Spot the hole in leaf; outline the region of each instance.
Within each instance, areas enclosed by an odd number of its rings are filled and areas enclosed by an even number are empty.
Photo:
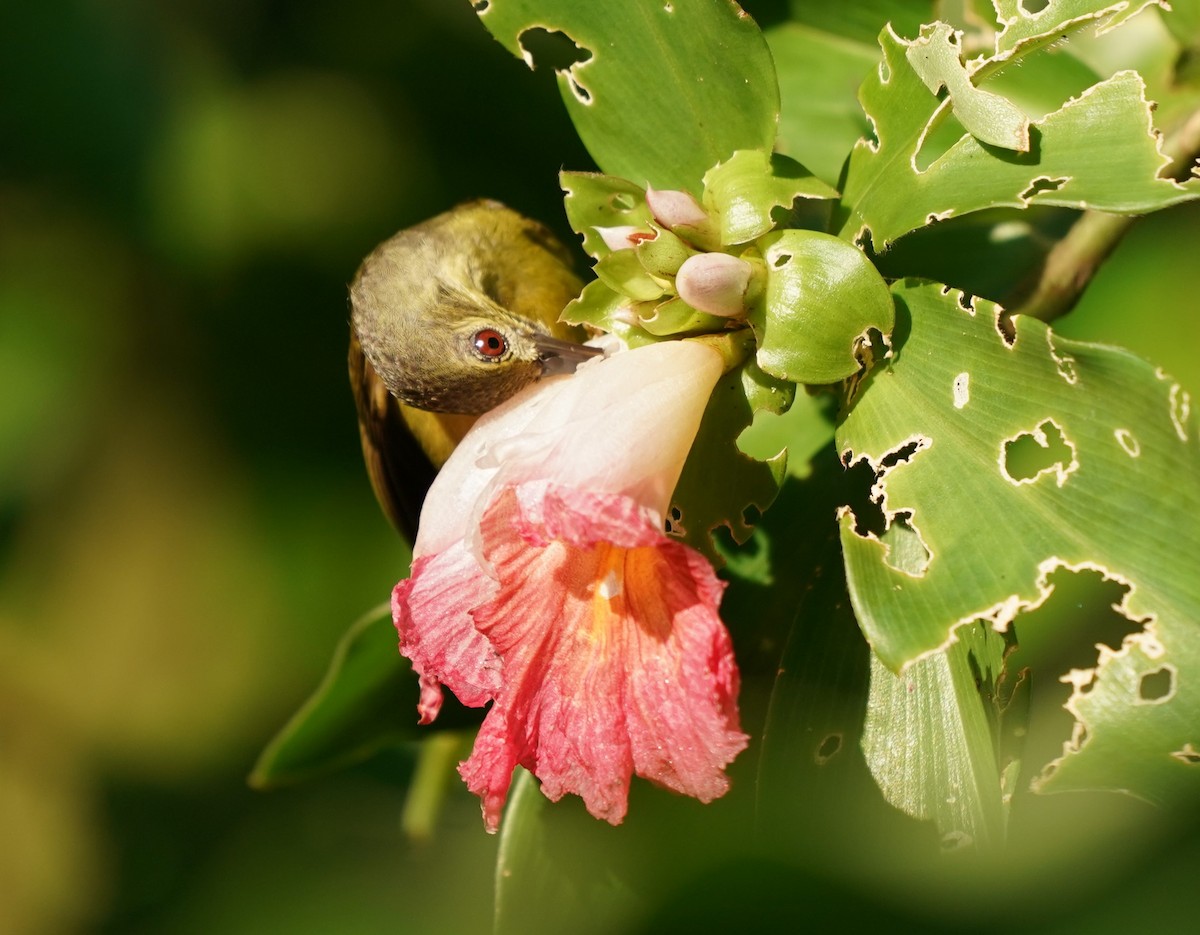
[[[1034,482],[1044,474],[1055,473],[1059,487],[1064,484],[1068,474],[1075,468],[1074,449],[1068,442],[1056,423],[1048,419],[1039,424],[1035,430],[1005,441],[1003,446],[1002,469],[1008,479],[1018,484]]]
[[[1049,4],[1051,0],[1019,0],[1019,5],[1023,13],[1029,16],[1035,15],[1045,9]]]
[[[1139,682],[1139,698],[1143,701],[1150,703],[1162,702],[1169,699],[1174,690],[1174,670],[1169,667],[1163,667],[1157,670],[1144,674]]]
[[[827,762],[840,751],[842,743],[842,733],[831,733],[824,738],[815,753],[815,760],[818,765],[823,765]]]
[[[591,102],[591,95],[589,91],[580,84],[576,79],[573,72],[564,72],[573,92],[578,100],[582,103],[587,104]]]
[[[886,454],[880,461],[881,469],[885,470],[890,469],[901,463],[908,463],[921,448],[925,447],[919,439],[909,442],[900,448]]]
[[[480,14],[485,13],[488,9],[490,5],[490,0],[472,0],[472,4],[475,11]]]
[[[972,844],[972,837],[968,834],[960,830],[957,830],[948,832],[942,836],[940,843],[942,852],[949,852],[962,850],[968,847]]]
[[[1190,765],[1200,765],[1200,750],[1197,750],[1190,742],[1185,744],[1181,750],[1172,752],[1172,756]]]
[[[792,255],[787,253],[781,253],[774,258],[772,265],[776,268],[781,268],[792,260]]]
[[[1075,691],[1084,696],[1094,689],[1096,681],[1091,674],[1099,662],[1099,645],[1116,652],[1129,636],[1141,632],[1146,621],[1134,620],[1117,610],[1128,594],[1129,584],[1108,576],[1100,569],[1059,566],[1048,574],[1044,583],[1052,592],[1037,609],[1022,611],[1013,623],[1020,645],[1006,665],[1011,671],[1027,666],[1049,677],[1035,677],[1031,683],[1030,709],[1039,712],[1026,742],[1023,758],[1028,763],[1049,763],[1062,755],[1063,741],[1070,737],[1080,745],[1086,737],[1082,724],[1063,706]],[[1039,784],[1049,778],[1049,771],[1037,780]],[[1054,673],[1064,673],[1062,680],[1054,678]]]
[[[960,291],[957,299],[958,303],[963,310],[973,314],[975,310],[974,300],[974,296],[964,291]]]
[[[914,577],[923,576],[933,556],[912,521],[912,512],[900,512],[890,517],[886,516],[883,507],[882,477],[897,465],[908,462],[921,450],[928,446],[927,440],[919,439],[910,442],[884,455],[880,460],[878,469],[873,469],[865,459],[852,463],[847,469],[847,505],[855,516],[855,533],[863,537],[874,536],[885,546],[884,561],[889,567]]]
[[[855,518],[855,533],[860,536],[879,535],[887,528],[881,505],[872,498],[871,493],[878,476],[866,460],[862,459],[848,466],[846,472],[846,504],[851,510]]]
[[[591,51],[579,47],[568,35],[558,30],[551,31],[541,27],[526,30],[519,35],[518,41],[531,68],[535,70],[541,66],[545,66],[560,72],[567,71],[577,65],[589,60],[592,56]]]
[[[1043,176],[1035,179],[1030,185],[1019,197],[1021,201],[1026,202],[1033,198],[1037,194],[1056,191],[1069,181],[1067,177],[1051,178]]]

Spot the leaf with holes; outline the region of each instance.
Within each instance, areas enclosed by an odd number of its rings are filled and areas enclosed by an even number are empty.
[[[1175,786],[1200,783],[1200,770],[1189,768],[1185,751],[1200,744],[1200,581],[1195,574],[1200,535],[1180,518],[1200,515],[1200,455],[1188,397],[1180,386],[1129,352],[1062,339],[1037,320],[1016,318],[1011,343],[998,323],[998,307],[931,284],[907,280],[892,289],[898,305],[893,358],[868,375],[836,433],[844,463],[865,463],[876,475],[873,492],[878,522],[847,509],[842,515],[842,538],[851,593],[861,625],[882,661],[895,671],[944,646],[957,628],[982,619],[1001,629],[1049,594],[1048,576],[1057,568],[1093,568],[1130,587],[1119,610],[1142,626],[1118,651],[1102,653],[1096,669],[1078,675],[1073,707],[1082,725],[1075,745],[1043,787],[1125,789],[1150,799],[1164,799]],[[1148,699],[1140,680],[1163,669],[1173,673],[1168,690]]]
[[[638,0],[607,0],[603,3],[581,3],[576,0],[476,0],[481,21],[502,44],[533,67],[537,62],[527,48],[533,35],[559,32],[575,45],[574,60],[557,71],[561,94],[583,143],[604,172],[663,189],[689,190],[698,196],[704,172],[739,149],[772,150],[778,113],[778,92],[770,52],[756,24],[731,0],[681,0],[649,3]]]
[[[1063,35],[1086,24],[1095,24],[1098,35],[1110,31],[1150,6],[1168,7],[1162,0],[1050,0],[1040,9],[1027,10],[1023,0],[993,0],[1000,28],[996,38],[996,51],[998,56],[1004,56],[1018,50],[1041,47],[1061,39]]]
[[[888,30],[881,38],[885,61],[860,88],[860,99],[874,126],[876,139],[858,143],[851,155],[843,195],[847,213],[841,236],[857,239],[868,237],[879,250],[909,232],[940,220],[996,206],[1055,205],[1123,213],[1143,213],[1197,197],[1196,188],[1157,176],[1168,161],[1158,149],[1142,78],[1135,72],[1118,72],[1029,125],[1029,152],[1019,153],[992,147],[965,132],[939,154],[934,132],[948,113],[907,60],[910,44]]]

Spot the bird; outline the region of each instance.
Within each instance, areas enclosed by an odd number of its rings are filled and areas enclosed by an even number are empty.
[[[416,533],[421,503],[437,471],[478,417],[547,374],[571,372],[580,363],[603,352],[583,343],[587,332],[558,320],[563,309],[582,289],[569,252],[547,227],[491,199],[469,201],[397,233],[377,246],[362,262],[349,288],[351,330],[347,365],[357,412],[364,460],[375,495],[388,519],[411,542]]]

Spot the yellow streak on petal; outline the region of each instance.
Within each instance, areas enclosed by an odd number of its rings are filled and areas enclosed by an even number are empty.
[[[614,627],[634,623],[648,634],[661,640],[669,637],[672,627],[672,616],[664,598],[663,590],[665,570],[662,557],[655,547],[622,548],[603,542],[596,547],[593,583],[591,589],[592,620],[588,636],[594,642],[607,642]]]

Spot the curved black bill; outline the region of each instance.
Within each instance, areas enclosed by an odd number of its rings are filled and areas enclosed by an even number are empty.
[[[604,354],[602,349],[539,334],[533,338],[539,353],[539,358],[542,362],[544,375],[572,373],[581,362]]]

